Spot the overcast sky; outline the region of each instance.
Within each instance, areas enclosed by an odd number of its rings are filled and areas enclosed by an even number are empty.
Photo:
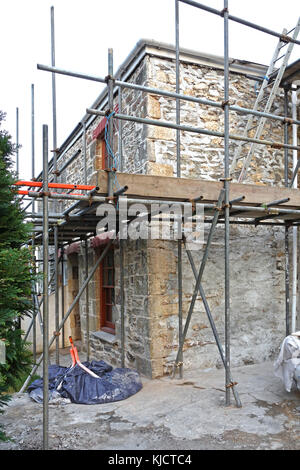
[[[114,70],[124,61],[139,39],[144,38],[174,44],[175,40],[174,15],[174,0],[2,0],[0,9],[2,42],[1,57],[0,109],[8,114],[4,126],[16,141],[16,108],[19,107],[19,141],[22,146],[19,153],[20,163],[20,179],[31,178],[31,83],[35,85],[35,122],[36,176],[42,167],[42,124],[49,124],[49,143],[52,150],[52,114],[51,73],[37,70],[37,63],[51,65],[50,7],[54,5],[55,19],[56,66],[62,68],[105,77],[107,73],[107,50],[111,47],[114,51]],[[59,147],[84,115],[86,110],[95,100],[103,88],[102,84],[58,75],[56,79],[57,95],[57,142]],[[180,3],[180,43],[182,47],[223,56],[223,22],[222,18]],[[230,13],[279,32],[285,28],[289,30],[294,27],[300,14],[300,0],[229,0]],[[277,42],[275,38],[230,21],[230,57],[247,60],[268,65],[272,57]],[[223,0],[201,0],[205,4],[221,10],[223,6]],[[291,62],[300,57],[300,46],[295,45]]]

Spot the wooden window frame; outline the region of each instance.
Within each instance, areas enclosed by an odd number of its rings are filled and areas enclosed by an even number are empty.
[[[114,253],[114,249],[112,246],[103,260],[100,264],[100,330],[113,334],[115,334],[115,323],[107,319],[107,306],[110,305],[111,307],[111,316],[114,305],[114,301],[110,304],[106,303],[107,297],[107,290],[112,289],[115,295],[115,274]],[[113,264],[111,268],[113,272],[113,285],[111,286],[104,284],[105,270],[108,267],[104,264],[106,263],[108,253],[112,255]]]
[[[106,299],[107,295],[106,290],[112,288],[115,295],[115,274],[114,253],[114,249],[115,248],[111,247],[108,253],[112,253],[113,265],[112,269],[113,271],[113,287],[104,286],[104,278],[105,262],[107,258],[107,255],[100,264],[100,300],[100,330],[104,331],[111,334],[115,335],[115,324],[107,319],[107,306]],[[104,134],[105,132],[103,128],[97,137],[97,146],[101,146],[101,158],[99,163],[101,163],[101,169],[103,170],[107,169],[107,154],[105,141]],[[113,302],[111,305],[111,316],[114,304]],[[102,250],[99,250],[99,257],[100,255]]]

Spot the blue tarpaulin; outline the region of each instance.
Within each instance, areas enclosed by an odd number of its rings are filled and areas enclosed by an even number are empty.
[[[82,364],[100,377],[96,378],[86,372],[77,364],[71,368],[54,365],[50,365],[48,370],[49,380],[49,401],[55,398],[60,397],[70,399],[71,403],[86,404],[98,404],[118,401],[123,400],[138,392],[142,387],[141,379],[138,373],[134,370],[126,368],[113,368],[103,361],[82,362]],[[28,389],[29,396],[34,400],[40,403],[43,402],[43,379],[37,379],[31,383]]]

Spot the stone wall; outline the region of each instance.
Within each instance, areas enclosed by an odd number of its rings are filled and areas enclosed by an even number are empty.
[[[231,225],[230,252],[230,300],[231,322],[231,359],[232,365],[250,364],[271,359],[278,350],[285,332],[284,241],[284,231],[280,229],[260,227],[257,228]],[[153,376],[160,376],[171,372],[178,348],[178,304],[177,271],[177,246],[176,242],[154,241],[148,251],[149,287],[149,306],[151,322],[151,344],[153,371]],[[223,367],[201,297],[198,294],[184,347],[183,360],[185,369],[219,367]],[[215,232],[210,252],[202,280],[202,284],[223,348],[225,339],[224,334],[224,229],[220,226]],[[183,279],[183,317],[185,322],[195,283],[194,276],[186,254],[183,249],[182,263]],[[191,252],[197,269],[199,269],[205,244],[202,250]],[[209,225],[205,225],[205,240],[207,240]]]
[[[201,134],[181,132],[181,176],[209,180],[218,180],[224,174],[223,163],[224,152],[222,138]],[[180,67],[180,93],[216,101],[222,104],[224,94],[223,87],[223,71],[204,66],[198,66],[186,63],[182,63]],[[252,183],[268,184],[272,185],[277,184],[283,185],[283,150],[258,145],[245,182]],[[148,137],[149,161],[169,166],[176,177],[176,130],[154,127],[149,127]],[[223,132],[224,120],[224,114],[222,109],[190,102],[181,101],[180,109],[181,123],[211,131]],[[153,56],[149,65],[149,86],[169,91],[175,91],[175,61],[159,59]],[[251,108],[256,100],[255,81],[239,74],[230,73],[230,104]],[[148,111],[149,117],[176,123],[175,101],[168,98],[149,95],[148,102]],[[261,138],[283,142],[283,125],[277,121],[268,120]],[[242,134],[246,124],[247,116],[230,111],[230,134]],[[282,92],[274,104],[271,110],[274,114],[284,114]],[[234,140],[230,142],[230,157],[232,157],[237,144]],[[244,156],[250,146],[244,145]],[[254,136],[254,129],[249,136]],[[241,169],[241,161],[237,167]]]
[[[231,327],[232,365],[247,364],[265,360],[274,356],[285,333],[284,282],[284,234],[280,228],[257,228],[231,225],[230,255],[231,259]],[[139,241],[126,241],[124,248],[125,318],[125,359],[127,367],[133,367],[149,377],[157,377],[169,372],[173,365],[178,346],[177,243],[159,240]],[[118,133],[122,125],[122,166],[120,154],[118,168],[129,173],[176,176],[176,130],[123,121],[115,126],[114,151],[118,154]],[[181,177],[218,181],[223,175],[223,139],[212,136],[181,132]],[[92,358],[103,359],[115,366],[120,365],[121,355],[120,329],[119,250],[115,248],[116,308],[118,315],[115,337],[100,330],[99,315],[100,308],[99,271],[89,285],[89,310]],[[221,367],[220,359],[201,299],[197,298],[193,317],[184,347],[184,368],[199,367]],[[203,279],[203,286],[222,342],[224,342],[224,231],[221,225],[216,231]],[[223,70],[183,63],[180,68],[182,93],[223,102]],[[120,111],[125,114],[175,122],[175,101],[166,98],[123,89]],[[245,182],[257,184],[283,185],[283,151],[258,146]],[[175,61],[146,55],[128,81],[168,90],[175,91]],[[181,123],[214,131],[223,131],[223,110],[186,102],[181,102]],[[230,103],[251,108],[255,100],[255,81],[232,72],[230,78]],[[103,118],[97,117],[87,131],[87,153],[88,183],[97,185],[97,170],[101,168],[102,144],[93,138],[93,133]],[[187,259],[183,252],[183,313],[186,317],[194,285],[194,278]],[[84,183],[82,153],[61,177],[61,181]],[[283,141],[283,127],[276,121],[271,121],[262,137],[278,141]],[[242,133],[246,120],[246,116],[230,113],[230,133]],[[83,349],[86,343],[86,306],[84,294],[79,305]],[[59,167],[83,146],[80,137],[59,162]],[[82,246],[78,258],[80,286],[84,278],[84,252]],[[279,98],[272,111],[283,115],[283,100]],[[96,263],[96,253],[89,247],[89,267]],[[204,251],[193,252],[197,267]],[[237,144],[231,141],[230,148],[231,158]],[[206,224],[205,240],[210,225]]]
[[[126,366],[136,368],[151,377],[150,343],[148,297],[147,242],[140,240],[135,241],[129,241],[124,244],[124,280],[125,302],[125,341],[126,347],[125,362]],[[121,310],[120,299],[120,250],[117,244],[114,249],[115,257],[115,293],[117,317],[115,335],[100,330],[100,269],[99,267],[89,285],[88,291],[89,307],[90,349],[92,358],[105,360],[114,366],[121,366],[121,331],[120,314]],[[86,351],[86,292],[81,297],[79,304],[81,324],[83,351]],[[79,255],[79,285],[83,283],[85,276],[85,252],[82,245]],[[94,265],[99,255],[89,246],[88,257],[89,268]]]
[[[266,360],[274,357],[285,335],[284,236],[282,228],[251,227],[230,225],[230,271],[231,339],[231,361],[233,365],[249,364]],[[178,313],[177,242],[152,241],[148,251],[149,289],[149,303],[151,334],[151,353],[153,376],[160,376],[172,370],[178,347]],[[217,137],[181,132],[181,176],[206,180],[218,180],[224,175],[223,158],[223,139]],[[223,367],[200,295],[198,296],[184,347],[184,368]],[[224,229],[220,225],[215,233],[202,283],[223,347],[224,341]],[[223,71],[184,63],[180,67],[180,81],[181,93],[223,102]],[[149,163],[149,173],[176,175],[176,130],[151,127],[148,133]],[[258,145],[245,182],[255,184],[283,185],[283,151]],[[223,110],[181,101],[181,122],[191,126],[223,132]],[[149,85],[175,92],[175,61],[164,61],[153,56],[149,65]],[[251,108],[255,100],[255,82],[244,76],[230,73],[230,103]],[[174,100],[150,95],[148,99],[148,117],[174,122],[176,118]],[[195,283],[194,276],[183,250],[183,310],[184,322],[188,311]],[[262,138],[283,142],[283,125],[273,120],[267,124]],[[230,134],[242,134],[247,117],[230,112]],[[272,108],[272,112],[283,115],[282,93]],[[198,269],[203,255],[203,249],[192,252]],[[231,141],[230,153],[231,159],[237,144]],[[205,240],[207,240],[209,225],[205,224]],[[233,174],[234,182],[238,173]]]

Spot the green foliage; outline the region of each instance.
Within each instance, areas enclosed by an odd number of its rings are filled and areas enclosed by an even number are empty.
[[[3,408],[10,399],[7,391],[15,390],[24,374],[29,373],[32,362],[32,356],[28,348],[28,344],[23,341],[20,326],[20,319],[31,313],[31,289],[32,275],[30,270],[31,256],[30,250],[23,245],[28,240],[31,226],[24,223],[24,213],[16,196],[16,191],[14,186],[15,176],[11,170],[12,164],[11,158],[16,149],[8,133],[0,128],[0,339],[4,340],[6,345],[6,364],[0,364],[0,413],[3,413]],[[0,125],[6,115],[0,111]],[[5,434],[0,430],[0,440],[5,438]]]
[[[5,377],[0,374],[0,415],[4,413],[3,407],[6,405],[11,398],[12,397],[5,392],[7,392],[7,388],[5,380]],[[1,429],[1,423],[0,426],[0,441],[3,440],[8,440],[8,439],[5,435],[5,434]]]
[[[12,162],[11,157],[17,149],[11,142],[11,138],[7,132],[0,128],[0,247],[7,246],[14,248],[18,247],[28,239],[31,226],[28,224],[24,224],[24,213],[16,196],[16,188],[12,185],[16,180],[15,176],[10,170],[12,166]],[[0,110],[0,125],[5,116]]]

